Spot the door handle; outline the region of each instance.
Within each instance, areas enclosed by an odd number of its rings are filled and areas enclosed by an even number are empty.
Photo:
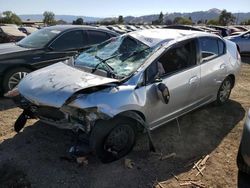
[[[199,76],[194,76],[190,78],[189,83],[189,84],[193,84],[197,82],[199,78],[197,77]]]

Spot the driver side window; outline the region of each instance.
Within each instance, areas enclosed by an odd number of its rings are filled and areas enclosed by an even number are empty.
[[[161,57],[150,65],[147,69],[146,74],[146,83],[151,83],[156,79],[154,78],[162,77],[174,74],[181,71],[189,68],[196,65],[197,63],[196,43],[195,40],[190,40],[178,44],[172,47],[161,55]]]
[[[158,60],[158,68],[159,74],[163,76],[166,75],[170,75],[174,73],[178,72],[193,66],[196,65],[196,48],[195,41],[193,40],[185,42],[179,44],[176,46],[171,48],[161,56]]]

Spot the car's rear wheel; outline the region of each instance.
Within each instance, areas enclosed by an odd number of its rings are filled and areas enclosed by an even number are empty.
[[[103,163],[107,163],[112,162],[121,158],[130,152],[133,147],[135,143],[136,137],[136,123],[133,121],[127,118],[121,117],[117,117],[113,119],[108,121],[104,121],[102,120],[97,122],[91,133],[90,140],[90,145],[92,149],[98,157]]]
[[[11,90],[15,88],[19,83],[27,74],[31,72],[31,70],[23,67],[19,67],[21,68],[17,68],[13,69],[6,73],[3,81],[3,89],[4,93],[6,93]]]
[[[238,169],[242,172],[246,173],[250,175],[250,167],[245,163],[241,153],[240,151],[240,147],[238,152],[237,159],[237,163]]]
[[[227,102],[229,99],[233,85],[233,83],[230,77],[227,77],[222,83],[218,91],[217,96],[217,101],[216,99],[217,104],[221,105]]]

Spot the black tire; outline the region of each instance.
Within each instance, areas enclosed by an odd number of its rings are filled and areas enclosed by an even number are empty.
[[[237,163],[238,169],[242,172],[246,173],[250,175],[250,168],[245,162],[240,151],[240,147],[238,152],[237,159]]]
[[[3,82],[3,92],[6,93],[12,89],[14,88],[15,84],[10,85],[14,87],[12,87],[11,88],[9,83],[12,76],[20,72],[23,73],[30,73],[31,71],[30,69],[23,67],[17,67],[19,68],[15,68],[7,72],[4,77]]]
[[[233,83],[231,78],[229,77],[227,77],[222,83],[217,93],[217,97],[216,102],[217,105],[222,105],[226,103],[229,99],[231,92],[231,91],[233,87]],[[223,95],[224,94],[226,95]]]
[[[15,132],[19,133],[23,128],[25,125],[27,121],[27,117],[24,112],[18,117],[18,118],[15,123],[14,126],[14,128]]]
[[[115,118],[107,121],[103,120],[97,121],[91,133],[90,138],[90,146],[93,151],[97,156],[103,163],[107,163],[112,162],[121,158],[127,154],[131,151],[135,143],[136,137],[136,123],[132,120],[128,118],[122,117],[117,117]],[[119,138],[118,140],[116,139]]]

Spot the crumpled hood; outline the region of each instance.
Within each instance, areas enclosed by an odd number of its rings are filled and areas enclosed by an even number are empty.
[[[117,80],[96,75],[88,73],[65,64],[61,62],[56,64],[55,64],[36,71],[29,74],[19,83],[18,87],[20,94],[33,103],[37,105],[50,106],[60,108],[64,104],[66,100],[70,97],[76,92],[83,89],[114,82],[117,82]]]

